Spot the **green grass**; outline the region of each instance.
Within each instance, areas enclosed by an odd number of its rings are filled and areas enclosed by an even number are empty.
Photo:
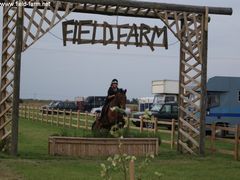
[[[53,134],[66,133],[69,135],[89,135],[89,131],[78,130],[74,129],[60,130],[63,128],[44,123],[28,121],[24,119],[20,119],[19,142],[19,156],[15,158],[4,154],[0,152],[0,179],[21,179],[32,180],[30,179],[39,180],[54,179],[61,180],[86,180],[96,180],[101,179],[100,174],[100,163],[106,163],[105,159],[100,157],[98,158],[75,158],[55,156],[48,156],[48,137]],[[169,145],[162,144],[160,147],[160,154],[152,161],[148,167],[141,171],[143,174],[143,179],[150,180],[156,179],[153,172],[157,171],[162,174],[162,179],[172,180],[179,179],[185,180],[192,179],[196,180],[209,179],[209,180],[216,179],[224,180],[226,179],[237,180],[240,176],[240,161],[234,161],[232,156],[218,154],[214,155],[207,154],[206,157],[195,157],[187,155],[182,155],[174,150],[170,150]],[[123,176],[120,172],[114,174],[113,180],[121,180]],[[144,159],[142,158],[138,158],[136,166]]]

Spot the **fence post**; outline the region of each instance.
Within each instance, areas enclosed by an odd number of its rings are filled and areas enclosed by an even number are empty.
[[[22,109],[21,105],[18,106],[19,110],[18,112],[19,118],[22,117]]]
[[[30,107],[30,120],[34,121],[33,120],[33,110],[31,106]]]
[[[143,132],[143,117],[141,115],[140,120],[140,132]]]
[[[239,124],[236,125],[235,136],[235,143],[234,158],[236,160],[238,160],[239,152],[239,136],[240,132],[239,134],[240,128]]]
[[[24,105],[24,116],[25,120],[27,117],[27,107],[28,106]]]
[[[30,107],[28,105],[28,120],[30,120]]]
[[[51,112],[51,126],[53,123],[53,115],[54,111],[52,107]]]
[[[38,107],[34,107],[35,119],[35,121],[39,120],[37,119],[38,113],[37,115],[38,111]]]
[[[59,107],[57,110],[57,126],[59,126]]]
[[[80,123],[79,125],[80,117],[80,111],[78,109],[77,114],[77,129],[79,129]]]
[[[69,128],[73,127],[72,126],[72,110],[70,110],[70,117],[69,122],[70,120],[69,124]]]
[[[129,174],[130,180],[134,180],[135,178],[135,171],[134,164],[134,160],[130,160],[129,165]]]
[[[85,115],[85,129],[88,129],[88,111]]]
[[[31,114],[30,117],[32,120],[33,122],[34,120],[34,107],[31,106],[30,109]]]
[[[41,114],[41,123],[43,123],[44,113],[44,109],[42,109]]]
[[[175,119],[172,119],[171,130],[171,149],[173,149],[175,144]]]
[[[37,121],[39,121],[39,117],[40,107],[37,107]]]
[[[214,153],[216,149],[215,148],[215,138],[216,128],[216,124],[211,124],[211,152]]]
[[[34,116],[34,120],[37,121],[37,107],[35,107],[33,108]]]
[[[65,110],[64,108],[63,115],[63,127],[65,127],[66,114]]]
[[[48,124],[48,117],[49,109],[47,107],[46,111],[47,109],[46,116],[46,121]]]
[[[158,121],[156,117],[154,117],[154,134],[156,134],[158,129]]]

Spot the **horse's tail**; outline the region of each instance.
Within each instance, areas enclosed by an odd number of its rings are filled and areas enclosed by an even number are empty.
[[[98,120],[95,120],[92,125],[92,131],[96,131],[97,130],[100,128],[100,125]]]

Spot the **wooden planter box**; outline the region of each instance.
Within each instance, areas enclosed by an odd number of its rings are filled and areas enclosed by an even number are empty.
[[[148,154],[152,154],[157,155],[158,153],[159,143],[158,138],[125,138],[121,139],[115,138],[93,138],[71,137],[62,137],[54,136],[49,138],[48,150],[50,155],[55,155],[74,156],[85,157],[109,156],[120,153],[119,150],[123,153],[130,155],[141,156]],[[119,144],[121,141],[121,149],[119,149]]]

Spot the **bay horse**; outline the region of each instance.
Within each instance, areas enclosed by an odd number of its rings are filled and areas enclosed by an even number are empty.
[[[95,131],[103,129],[110,131],[112,127],[112,126],[116,125],[118,129],[119,128],[123,128],[125,124],[124,117],[124,111],[126,107],[126,99],[127,101],[126,94],[126,90],[120,89],[119,89],[115,95],[114,99],[109,103],[105,109],[105,112],[101,112],[104,113],[101,120],[100,117],[102,116],[97,117],[92,126],[92,130]]]

